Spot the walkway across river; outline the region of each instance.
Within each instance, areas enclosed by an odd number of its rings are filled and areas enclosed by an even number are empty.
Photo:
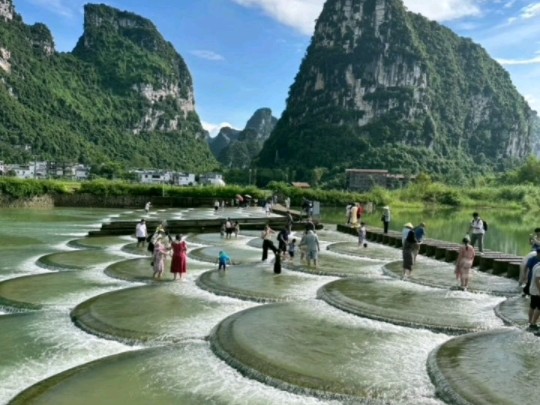
[[[485,250],[482,255],[478,254],[475,256],[473,266],[478,267],[479,270],[514,279],[518,279],[523,258],[519,256],[495,251]],[[420,245],[420,254],[447,262],[454,262],[457,258],[460,245],[458,244],[445,241],[430,239],[426,239]],[[368,240],[398,248],[402,247],[402,232],[390,231],[385,234],[381,229],[371,228],[367,230],[367,236]],[[337,225],[337,230],[341,232],[353,235],[357,235],[357,229],[346,225]]]

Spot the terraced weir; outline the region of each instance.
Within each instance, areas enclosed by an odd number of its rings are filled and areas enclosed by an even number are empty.
[[[0,404],[94,405],[99,404],[415,404],[532,404],[539,391],[535,376],[540,375],[540,338],[526,331],[528,303],[518,292],[516,281],[485,272],[474,271],[470,292],[457,291],[452,264],[420,255],[410,280],[401,280],[401,251],[372,240],[367,248],[358,246],[354,236],[326,227],[318,232],[322,247],[317,267],[308,266],[297,257],[284,260],[282,274],[274,275],[271,260],[262,263],[260,230],[244,228],[238,237],[224,239],[217,233],[188,233],[188,277],[183,281],[174,281],[168,269],[161,280],[152,279],[151,257],[145,248],[138,247],[133,237],[124,233],[144,215],[143,211],[79,209],[29,210],[3,209],[0,218],[0,345]],[[213,221],[218,225],[225,217],[240,218],[247,224],[265,223],[266,216],[260,208],[233,209],[215,212],[211,209],[159,210],[147,217],[152,224],[167,220],[181,227],[183,221]],[[234,262],[226,271],[217,271],[216,257],[224,249]],[[113,222],[121,223],[125,232],[99,232]]]

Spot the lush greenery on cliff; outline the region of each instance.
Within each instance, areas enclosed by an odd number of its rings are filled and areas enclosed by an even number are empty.
[[[294,83],[291,87],[286,109],[260,155],[258,165],[265,167],[297,167],[326,169],[330,178],[349,168],[385,169],[406,174],[430,173],[432,177],[456,185],[469,184],[473,176],[508,170],[531,152],[534,115],[524,99],[514,87],[507,72],[479,46],[468,39],[460,38],[448,29],[421,16],[406,11],[401,0],[333,0],[328,0],[320,17],[312,40]]]
[[[200,121],[195,111],[183,111],[179,102],[192,102],[192,81],[186,65],[170,44],[164,40],[151,23],[143,18],[102,5],[86,5],[85,10],[85,32],[73,53],[54,53],[51,34],[45,25],[26,26],[18,16],[12,21],[0,20],[0,47],[10,53],[8,70],[0,68],[0,160],[9,163],[21,163],[35,158],[60,163],[75,163],[106,164],[111,162],[133,168],[166,168],[205,172],[217,166],[204,138]],[[155,89],[178,89],[178,97],[165,96],[152,100],[142,95],[141,88],[145,86]],[[178,124],[176,128],[170,126],[170,122],[176,120]]]

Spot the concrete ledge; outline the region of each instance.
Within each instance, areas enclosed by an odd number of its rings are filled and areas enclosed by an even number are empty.
[[[518,256],[505,253],[486,250],[481,256],[478,252],[474,259],[473,266],[478,267],[479,271],[490,272],[493,274],[500,275],[515,279],[519,277],[520,266],[522,258]],[[457,260],[460,244],[452,243],[444,241],[428,239],[419,245],[419,254],[451,263]],[[385,234],[381,229],[373,228],[367,229],[367,239],[374,242],[398,248],[402,248],[402,236],[400,232],[390,231]],[[337,231],[353,235],[357,235],[357,229],[346,225],[337,225]]]

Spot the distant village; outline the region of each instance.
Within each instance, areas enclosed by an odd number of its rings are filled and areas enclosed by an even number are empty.
[[[76,181],[85,181],[91,179],[91,166],[80,164],[65,164],[59,165],[45,161],[37,161],[26,164],[5,164],[0,161],[0,176],[7,176],[22,179],[64,179]],[[222,173],[214,173],[196,174],[154,169],[152,170],[129,170],[132,181],[144,184],[166,184],[180,186],[194,186],[199,185],[226,186]],[[360,169],[346,169],[347,182],[346,187],[349,191],[366,192],[376,187],[391,189],[401,188],[415,180],[415,176],[407,176],[400,174],[391,174],[386,170]],[[292,186],[298,188],[310,188],[309,183],[293,182]]]
[[[0,161],[0,176],[8,176],[23,179],[55,179],[59,178],[76,181],[82,181],[89,180],[91,176],[90,166],[79,164],[66,164],[58,165],[51,162],[43,161],[37,161],[26,164],[5,164]],[[181,186],[207,185],[220,186],[225,186],[222,174],[216,173],[194,174],[163,170],[131,170],[134,180],[144,184],[167,184]]]

